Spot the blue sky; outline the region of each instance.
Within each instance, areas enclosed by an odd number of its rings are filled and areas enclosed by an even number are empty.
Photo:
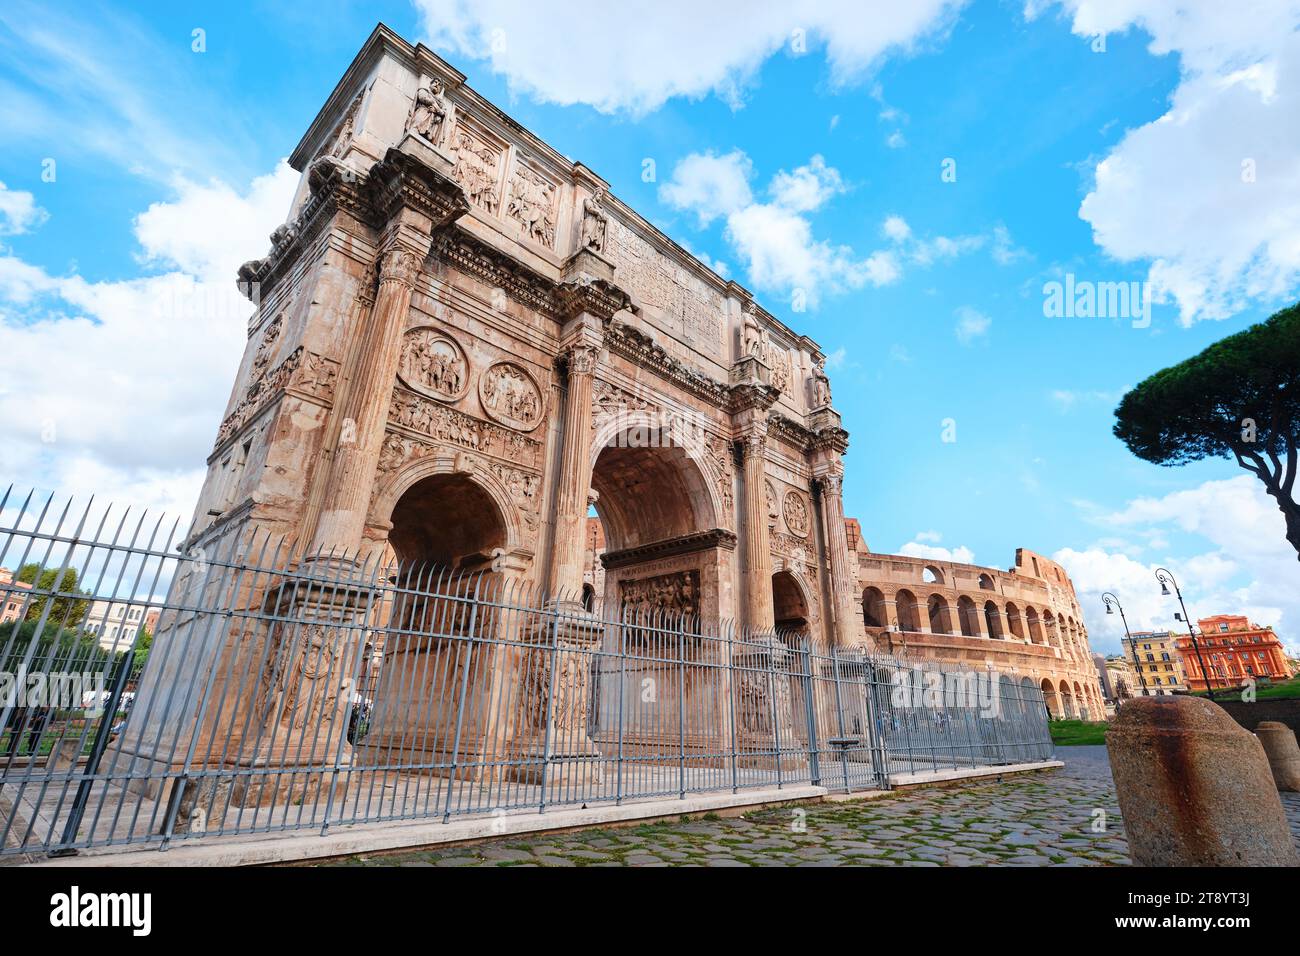
[[[1166,470],[1135,460],[1111,434],[1113,408],[1127,386],[1294,301],[1300,284],[1300,9],[1295,2],[1178,5],[1148,0],[870,4],[743,5],[746,13],[671,1],[592,17],[586,4],[419,2],[214,4],[5,4],[0,14],[0,348],[13,363],[0,390],[4,478],[189,512],[242,345],[245,308],[233,295],[234,267],[264,253],[296,178],[282,163],[377,20],[440,51],[477,89],[562,152],[589,165],[658,227],[754,291],[774,314],[816,339],[830,356],[836,403],[851,434],[845,501],[874,550],[931,554],[1007,568],[1018,545],[1059,557],[1081,588],[1095,648],[1114,650],[1116,632],[1097,602],[1102,588],[1119,590],[1134,621],[1171,627],[1173,606],[1159,599],[1152,567],[1171,566],[1198,614],[1241,611],[1279,628],[1293,647],[1300,628],[1300,580],[1278,516],[1252,478],[1225,461]],[[1151,282],[1151,319],[1045,317],[1043,285],[1067,274],[1090,282]],[[796,310],[797,291],[815,306]]]

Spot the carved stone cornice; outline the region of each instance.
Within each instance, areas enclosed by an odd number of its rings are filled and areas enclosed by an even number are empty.
[[[769,422],[772,432],[796,447],[806,452],[829,450],[843,454],[848,448],[848,432],[841,428],[833,427],[825,427],[817,429],[807,427],[777,412],[769,415]]]
[[[560,313],[554,293],[554,283],[525,266],[510,256],[458,229],[449,229],[435,237],[432,249],[433,258],[443,261],[472,276],[484,284],[502,290],[507,296],[546,317],[557,318]]]
[[[731,392],[728,386],[672,357],[649,336],[623,322],[611,321],[606,331],[605,342],[611,353],[616,354],[722,409],[729,409]]]
[[[729,399],[727,403],[728,410],[734,413],[751,409],[765,412],[773,406],[780,395],[779,390],[771,386],[751,381],[736,384],[729,387]]]
[[[737,540],[736,534],[725,529],[716,528],[708,531],[697,532],[630,548],[604,553],[601,557],[602,566],[607,570],[646,562],[659,559],[694,553],[715,548],[734,551]]]
[[[431,220],[431,230],[436,232],[469,211],[470,205],[462,187],[452,179],[413,156],[390,146],[383,161],[374,165],[367,176],[365,192],[378,220],[386,223],[400,208],[409,207]]]
[[[574,278],[559,284],[555,291],[555,300],[562,318],[569,319],[585,312],[604,321],[609,321],[614,314],[628,307],[629,297],[622,289],[607,280],[585,273],[580,273]]]
[[[263,258],[248,261],[239,268],[237,279],[240,291],[253,302],[264,299],[337,213],[341,212],[370,225],[373,211],[362,189],[363,178],[333,156],[321,156],[308,169],[309,198],[294,221],[280,226],[271,235],[271,251]]]

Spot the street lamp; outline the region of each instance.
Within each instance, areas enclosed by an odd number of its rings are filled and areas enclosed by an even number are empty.
[[[1206,667],[1182,597],[1180,588],[1171,572],[1163,568],[1158,568],[1155,572],[1157,579],[1161,584],[1161,593],[1167,597],[1170,593],[1168,584],[1172,584],[1182,609],[1182,620],[1187,625],[1193,648],[1201,671],[1205,678],[1208,695],[1211,701],[1216,700],[1212,683],[1212,676]]]
[[[1116,596],[1110,592],[1104,592],[1102,596],[1108,615],[1113,614],[1115,609],[1118,608],[1123,624],[1128,642],[1133,655],[1135,667],[1142,687],[1142,696],[1148,696],[1147,687],[1138,656],[1136,645],[1130,634],[1123,608]]]

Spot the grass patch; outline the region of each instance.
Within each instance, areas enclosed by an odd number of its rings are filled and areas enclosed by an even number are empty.
[[[1255,696],[1257,700],[1281,699],[1293,699],[1300,698],[1300,674],[1288,680],[1279,682],[1257,683],[1255,687]],[[1225,687],[1220,684],[1214,688],[1216,698],[1239,700],[1243,691],[1240,687]],[[1195,691],[1193,696],[1208,697],[1208,693],[1204,691]]]
[[[1104,722],[1091,722],[1074,719],[1049,720],[1049,727],[1053,743],[1058,746],[1085,745],[1101,745],[1105,743],[1104,734],[1108,725]]]

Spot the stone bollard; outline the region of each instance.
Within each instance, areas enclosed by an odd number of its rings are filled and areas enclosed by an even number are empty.
[[[1146,866],[1300,866],[1286,818],[1261,743],[1213,702],[1192,696],[1139,697],[1125,703],[1105,737],[1133,865]]]
[[[1296,734],[1285,724],[1275,721],[1261,721],[1254,731],[1261,743],[1268,759],[1276,786],[1280,790],[1295,792],[1300,791],[1300,747],[1297,743]]]

